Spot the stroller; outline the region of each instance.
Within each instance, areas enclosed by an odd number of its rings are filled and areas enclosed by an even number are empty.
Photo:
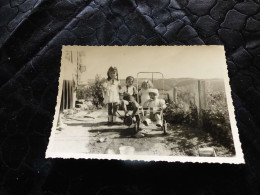
[[[166,136],[167,132],[167,123],[165,119],[164,118],[164,110],[162,107],[152,108],[144,108],[141,106],[139,106],[138,109],[135,119],[130,115],[125,115],[120,113],[120,111],[123,109],[119,109],[118,114],[120,119],[121,118],[123,121],[124,125],[129,126],[129,127],[133,125],[136,133],[139,131],[140,125],[142,123],[143,123],[144,118],[147,117],[153,113],[154,109],[156,109],[156,112],[160,114],[162,125],[161,127],[157,127],[154,123],[150,124],[149,127],[145,127],[151,129],[160,128]],[[162,81],[162,95],[164,95],[164,77],[162,73],[160,72],[138,72],[137,77],[137,91],[139,91],[138,86],[139,88],[138,84],[140,83],[140,75],[145,74],[151,74],[152,83],[154,80],[154,74],[161,75]],[[132,111],[131,105],[127,105],[127,110]],[[140,99],[138,95],[137,97],[137,101],[140,105]]]

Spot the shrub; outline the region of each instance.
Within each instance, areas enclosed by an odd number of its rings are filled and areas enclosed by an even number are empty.
[[[190,125],[195,126],[197,125],[198,117],[197,109],[196,105],[191,102],[190,103],[189,108],[188,110],[184,109],[184,103],[182,102],[177,103],[172,101],[169,103],[168,103],[167,107],[165,110],[164,116],[166,121],[169,123],[174,124],[186,124]]]
[[[207,99],[208,101],[208,108],[202,111],[203,129],[209,133],[214,138],[218,140],[223,145],[228,147],[233,148],[233,142],[230,123],[229,118],[228,110],[225,98],[225,96],[224,92],[216,92],[208,95]]]
[[[104,81],[104,78],[102,78],[98,75],[96,75],[95,81],[94,83],[89,85],[90,86],[86,86],[77,89],[77,98],[80,99],[91,99],[92,103],[97,107],[102,107],[103,105],[103,99],[104,101],[103,94],[102,85]]]
[[[207,101],[207,109],[203,110],[202,111],[203,130],[211,135],[216,141],[224,146],[229,147],[233,153],[234,149],[232,136],[230,123],[229,118],[227,105],[224,92],[216,92],[208,94]],[[170,102],[165,110],[164,118],[168,123],[175,124],[185,124],[193,126],[197,126],[199,121],[198,120],[198,111],[196,105],[190,102],[189,109],[184,109],[184,103],[180,101],[178,103],[174,102]]]

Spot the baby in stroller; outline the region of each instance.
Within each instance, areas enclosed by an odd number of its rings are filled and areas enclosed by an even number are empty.
[[[161,117],[162,112],[161,111],[166,108],[165,100],[163,99],[159,99],[159,93],[158,89],[149,89],[149,93],[150,99],[145,102],[144,101],[143,108],[146,109],[151,109],[151,111],[148,118],[145,114],[143,122],[147,127],[153,121],[157,122],[156,123],[156,126],[161,127],[162,125],[162,115]]]

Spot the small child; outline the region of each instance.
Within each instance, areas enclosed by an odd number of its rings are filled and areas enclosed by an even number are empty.
[[[123,99],[125,101],[121,101],[121,104],[125,112],[125,114],[128,114],[128,110],[127,107],[130,106],[131,106],[133,110],[132,117],[136,116],[138,110],[138,106],[139,106],[135,99],[135,98],[137,95],[137,90],[135,86],[133,85],[134,81],[134,77],[130,76],[129,75],[126,79],[126,86],[122,87],[122,89],[120,91],[121,95],[122,93]]]
[[[149,93],[149,89],[153,87],[153,85],[151,81],[150,80],[146,80],[144,81],[143,81],[141,85],[141,89],[138,93],[139,97],[140,95],[141,102],[141,106],[143,106],[143,105],[146,101],[150,99]]]
[[[108,77],[104,83],[103,84],[104,102],[106,104],[108,104],[108,125],[113,125],[114,122],[116,122],[116,115],[118,107],[118,103],[120,102],[119,97],[119,92],[121,88],[120,82],[118,78],[118,71],[116,67],[112,67],[112,66],[108,69],[107,73],[107,77]]]
[[[156,126],[160,127],[162,126],[162,122],[160,112],[158,111],[158,107],[165,109],[166,107],[165,100],[161,99],[158,99],[159,95],[159,93],[157,89],[149,89],[149,93],[150,99],[146,101],[143,105],[144,108],[153,108],[153,110],[150,114],[150,117],[145,119],[143,123],[147,126],[152,122],[150,121],[156,121]]]

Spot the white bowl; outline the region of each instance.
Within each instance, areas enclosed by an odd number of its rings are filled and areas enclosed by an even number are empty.
[[[131,146],[121,146],[119,149],[121,155],[133,155],[135,151],[135,148]]]

